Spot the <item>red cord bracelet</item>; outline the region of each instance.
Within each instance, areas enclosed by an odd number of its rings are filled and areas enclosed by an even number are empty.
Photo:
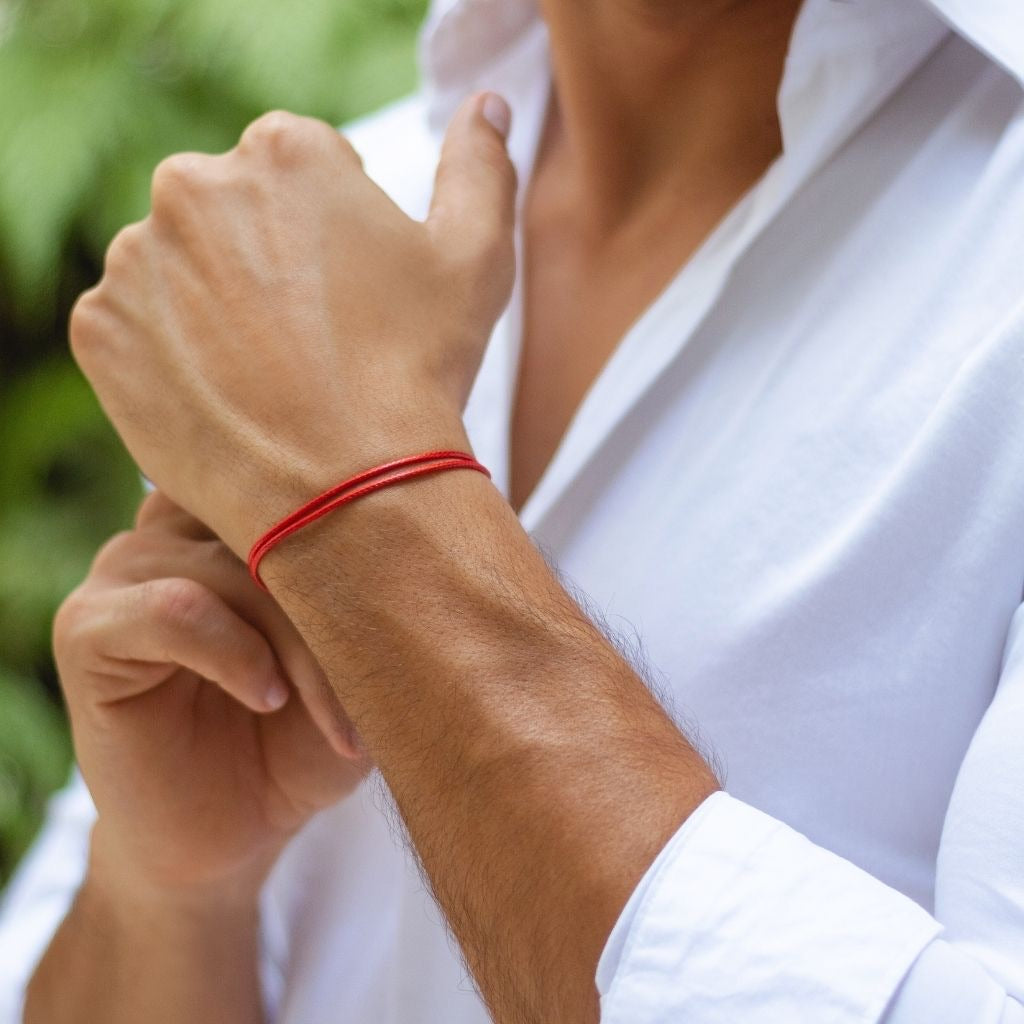
[[[266,531],[252,546],[247,560],[250,576],[261,589],[267,589],[259,574],[259,563],[272,548],[291,535],[345,504],[396,483],[432,473],[457,469],[471,469],[490,477],[489,471],[471,455],[465,452],[450,450],[438,450],[401,458],[361,472],[326,491],[303,505]]]

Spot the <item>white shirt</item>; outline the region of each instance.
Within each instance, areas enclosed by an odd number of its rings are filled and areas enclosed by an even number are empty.
[[[786,150],[627,334],[587,395],[521,517],[524,526],[614,628],[641,643],[669,709],[724,767],[728,791],[707,801],[663,851],[620,918],[598,970],[604,1024],[1009,1024],[1024,1021],[1024,321],[1024,13],[1021,0],[808,0],[795,28],[779,102]],[[486,1024],[487,1014],[373,787],[315,818],[284,854],[263,893],[263,975],[274,1024]],[[352,128],[369,170],[412,215],[425,213],[437,151],[437,128],[469,88],[499,88],[516,108],[511,150],[527,182],[550,87],[545,30],[524,0],[449,0],[434,7],[424,40],[425,92]],[[45,832],[11,888],[0,930],[0,1024],[15,1024],[25,982],[82,875],[92,809],[80,783],[55,801]],[[521,322],[518,293],[492,339],[466,415],[476,453],[507,488],[510,412]]]

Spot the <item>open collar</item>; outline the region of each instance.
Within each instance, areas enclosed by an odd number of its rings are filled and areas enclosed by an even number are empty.
[[[710,237],[624,338],[587,394],[519,518],[529,531],[539,530],[589,462],[611,441],[617,428],[686,347],[719,300],[737,263],[798,191],[951,34],[950,21],[919,0],[806,0],[795,26],[779,96],[779,111],[784,141],[783,154]],[[432,129],[440,134],[461,98],[476,89],[495,89],[509,98],[515,112],[509,148],[524,183],[528,180],[550,87],[546,29],[531,0],[440,0],[434,7],[422,42]],[[500,488],[507,486],[509,427],[521,338],[520,288],[490,342],[465,414],[476,446],[485,453]]]
[[[440,126],[446,123],[460,100],[474,89],[487,87],[490,69],[540,20],[535,0],[433,0],[421,39],[420,54],[424,83],[430,103],[432,123]],[[1019,0],[807,0],[799,22],[819,21],[853,33],[854,38],[873,33],[881,40],[902,28],[913,32],[922,12],[931,14],[1011,73],[1024,86],[1024,11]],[[789,67],[795,68],[815,59],[828,59],[832,46],[816,49],[793,49]],[[794,39],[794,45],[820,43],[820,39]],[[831,42],[842,44],[841,36]]]
[[[1024,8],[1020,0],[922,0],[937,12],[955,31],[996,62],[1000,64],[1024,86]]]

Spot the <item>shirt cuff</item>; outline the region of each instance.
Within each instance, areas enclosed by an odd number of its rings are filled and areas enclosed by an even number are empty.
[[[690,1024],[773,1024],[808,1020],[820,1024],[864,1024],[879,1021],[917,957],[942,929],[918,904],[778,821],[722,792],[710,796],[673,837],[643,878],[612,933],[597,970],[603,1024],[666,1024],[683,1020]]]
[[[904,981],[894,1003],[885,1018],[884,1024],[965,1024],[1024,1024],[1024,1007],[1009,998],[1004,988],[987,973],[980,963],[949,943],[938,938],[926,948]]]

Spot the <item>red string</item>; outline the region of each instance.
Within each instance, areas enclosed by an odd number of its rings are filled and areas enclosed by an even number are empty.
[[[265,532],[253,545],[248,556],[248,566],[251,577],[261,589],[267,590],[258,572],[260,562],[271,549],[288,537],[345,504],[396,483],[435,472],[465,468],[481,472],[489,478],[490,472],[472,456],[464,452],[448,450],[438,450],[401,458],[362,472],[333,487],[306,503]]]

